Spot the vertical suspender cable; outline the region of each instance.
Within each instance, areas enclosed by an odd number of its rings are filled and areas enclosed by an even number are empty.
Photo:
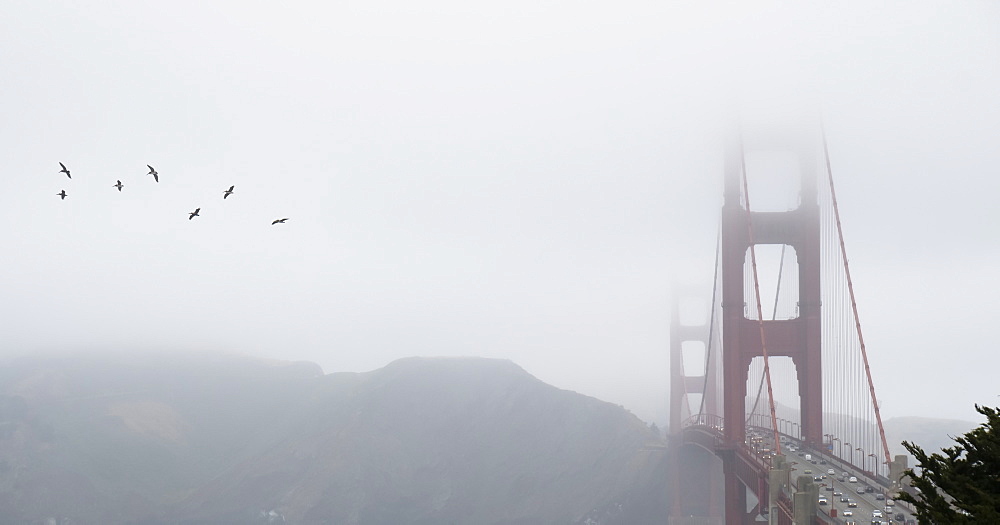
[[[821,130],[825,161],[839,243],[850,297],[851,307],[860,347],[871,400],[873,407],[886,463],[890,463],[890,455],[878,404],[874,388],[865,345],[860,324],[850,271],[844,243],[838,205],[835,192],[829,152],[824,130]],[[873,472],[877,472],[877,464],[873,468]]]

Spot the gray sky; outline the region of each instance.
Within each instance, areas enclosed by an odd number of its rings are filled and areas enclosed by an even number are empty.
[[[186,2],[8,2],[0,23],[0,141],[0,205],[2,256],[0,352],[11,355],[43,351],[221,351],[317,362],[327,371],[367,371],[410,355],[471,355],[510,358],[544,381],[624,405],[646,420],[666,420],[670,289],[673,281],[709,281],[721,195],[721,135],[733,113],[764,115],[773,110],[822,112],[826,126],[864,329],[884,416],[921,415],[974,419],[973,402],[998,404],[997,356],[992,333],[1000,293],[997,197],[1000,185],[1000,2],[839,2],[826,8],[797,2],[466,2],[431,0],[306,3]],[[147,162],[160,171],[159,185],[145,174]],[[58,172],[60,160],[74,173],[71,181]],[[235,194],[223,202],[222,191],[234,183]],[[271,219],[288,216],[288,224],[271,227]]]

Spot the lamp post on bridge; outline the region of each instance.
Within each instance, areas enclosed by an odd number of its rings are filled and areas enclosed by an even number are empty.
[[[833,434],[823,434],[824,438],[828,438],[828,439],[824,444],[824,446],[828,452],[827,451],[827,455],[832,455],[832,446]]]
[[[877,466],[877,460],[878,462],[877,456],[873,453],[871,453],[866,456],[865,464],[867,464],[867,457],[871,457],[873,461],[872,469],[869,473],[873,479],[874,477],[875,479],[876,475],[875,470]]]
[[[779,423],[779,431],[788,435],[794,437],[792,433],[792,425],[796,423],[788,419],[780,418],[776,418]]]
[[[843,459],[842,454],[842,441],[837,437],[832,437],[832,441],[836,441],[838,446],[838,450],[837,457],[842,460]]]
[[[783,421],[787,424],[788,430],[788,434],[797,440],[800,438],[800,434],[799,423],[795,421],[791,420],[783,419]],[[794,428],[794,433],[792,432]]]

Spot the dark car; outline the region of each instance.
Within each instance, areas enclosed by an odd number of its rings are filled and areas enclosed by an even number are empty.
[[[865,486],[865,492],[870,493],[874,492],[874,488],[870,486]]]

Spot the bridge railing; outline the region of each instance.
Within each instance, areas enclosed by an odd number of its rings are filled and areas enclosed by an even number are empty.
[[[703,414],[690,417],[682,422],[682,428],[686,429],[696,427],[712,435],[714,439],[713,449],[718,450],[726,446],[723,437],[725,422],[724,417],[708,414]],[[754,446],[749,438],[736,447],[739,455],[743,457],[745,462],[754,464],[762,472],[766,472],[771,468],[772,460],[772,455],[767,453],[762,449]],[[698,443],[704,445],[708,443]]]

